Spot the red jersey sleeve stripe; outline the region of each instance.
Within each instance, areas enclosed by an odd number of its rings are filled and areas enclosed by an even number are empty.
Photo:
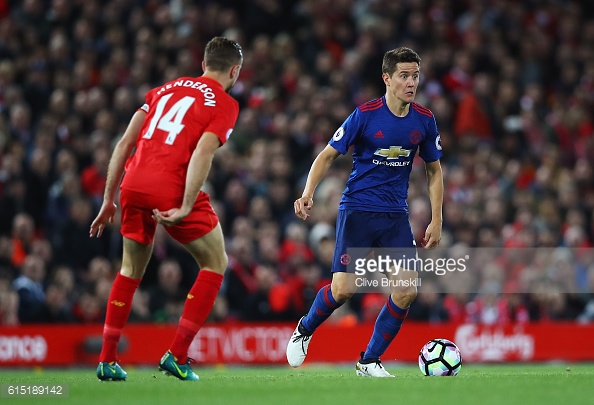
[[[428,109],[416,103],[413,103],[412,105],[415,110],[421,113],[425,113],[425,115],[429,114],[431,116],[433,115],[431,111]]]
[[[384,100],[380,99],[378,101],[370,102],[363,104],[359,106],[359,110],[362,112],[370,111],[375,110],[383,106],[383,101]]]
[[[381,105],[383,103],[383,99],[381,98],[378,99],[369,101],[360,105],[359,107],[362,108],[369,106]]]
[[[413,105],[413,109],[421,114],[429,117],[433,117],[433,115],[431,111],[429,110],[425,110],[417,108],[416,109]]]
[[[422,105],[418,103],[414,102],[413,101],[412,105],[420,109],[425,109],[423,110],[431,111],[426,107],[425,107]]]

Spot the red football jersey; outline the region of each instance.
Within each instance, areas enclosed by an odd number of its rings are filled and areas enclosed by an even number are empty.
[[[229,138],[238,116],[239,109],[237,101],[225,92],[221,84],[214,80],[206,77],[183,77],[148,91],[146,98],[146,103],[142,108],[147,114],[139,134],[135,152],[126,162],[124,178],[121,187],[129,190],[167,197],[182,197],[184,193],[187,169],[191,157],[202,134],[206,132],[211,132],[217,135],[222,145]]]

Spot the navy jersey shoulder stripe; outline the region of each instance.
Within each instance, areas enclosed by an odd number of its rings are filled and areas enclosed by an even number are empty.
[[[370,111],[375,110],[383,106],[383,98],[377,98],[379,99],[372,100],[358,106],[358,109],[362,112]]]
[[[433,113],[428,109],[416,103],[412,103],[412,107],[418,112],[423,115],[430,117],[433,117]]]

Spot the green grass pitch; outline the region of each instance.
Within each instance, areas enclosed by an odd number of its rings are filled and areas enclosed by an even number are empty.
[[[256,404],[304,405],[315,404],[354,404],[379,405],[450,404],[454,405],[473,404],[523,404],[568,404],[573,405],[594,404],[594,364],[468,365],[464,365],[457,377],[424,377],[416,366],[387,364],[387,369],[397,376],[392,379],[376,379],[355,377],[354,366],[304,366],[298,369],[286,367],[194,367],[202,380],[195,382],[184,382],[163,375],[154,368],[136,368],[124,366],[128,373],[128,380],[124,382],[98,382],[93,369],[48,369],[18,370],[0,369],[0,384],[69,384],[69,398],[25,398],[7,397],[3,391],[0,404],[14,405],[37,404],[120,404],[124,405],[135,404],[239,404],[243,405]]]

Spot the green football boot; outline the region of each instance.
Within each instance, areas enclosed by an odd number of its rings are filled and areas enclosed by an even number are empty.
[[[102,381],[126,381],[127,373],[121,368],[117,362],[112,363],[106,362],[100,362],[97,368],[97,377]]]
[[[199,377],[191,368],[189,364],[191,359],[188,359],[187,363],[182,365],[178,364],[174,355],[169,351],[167,351],[160,361],[159,366],[159,370],[163,372],[163,374],[168,375],[172,375],[183,381],[198,381]]]

